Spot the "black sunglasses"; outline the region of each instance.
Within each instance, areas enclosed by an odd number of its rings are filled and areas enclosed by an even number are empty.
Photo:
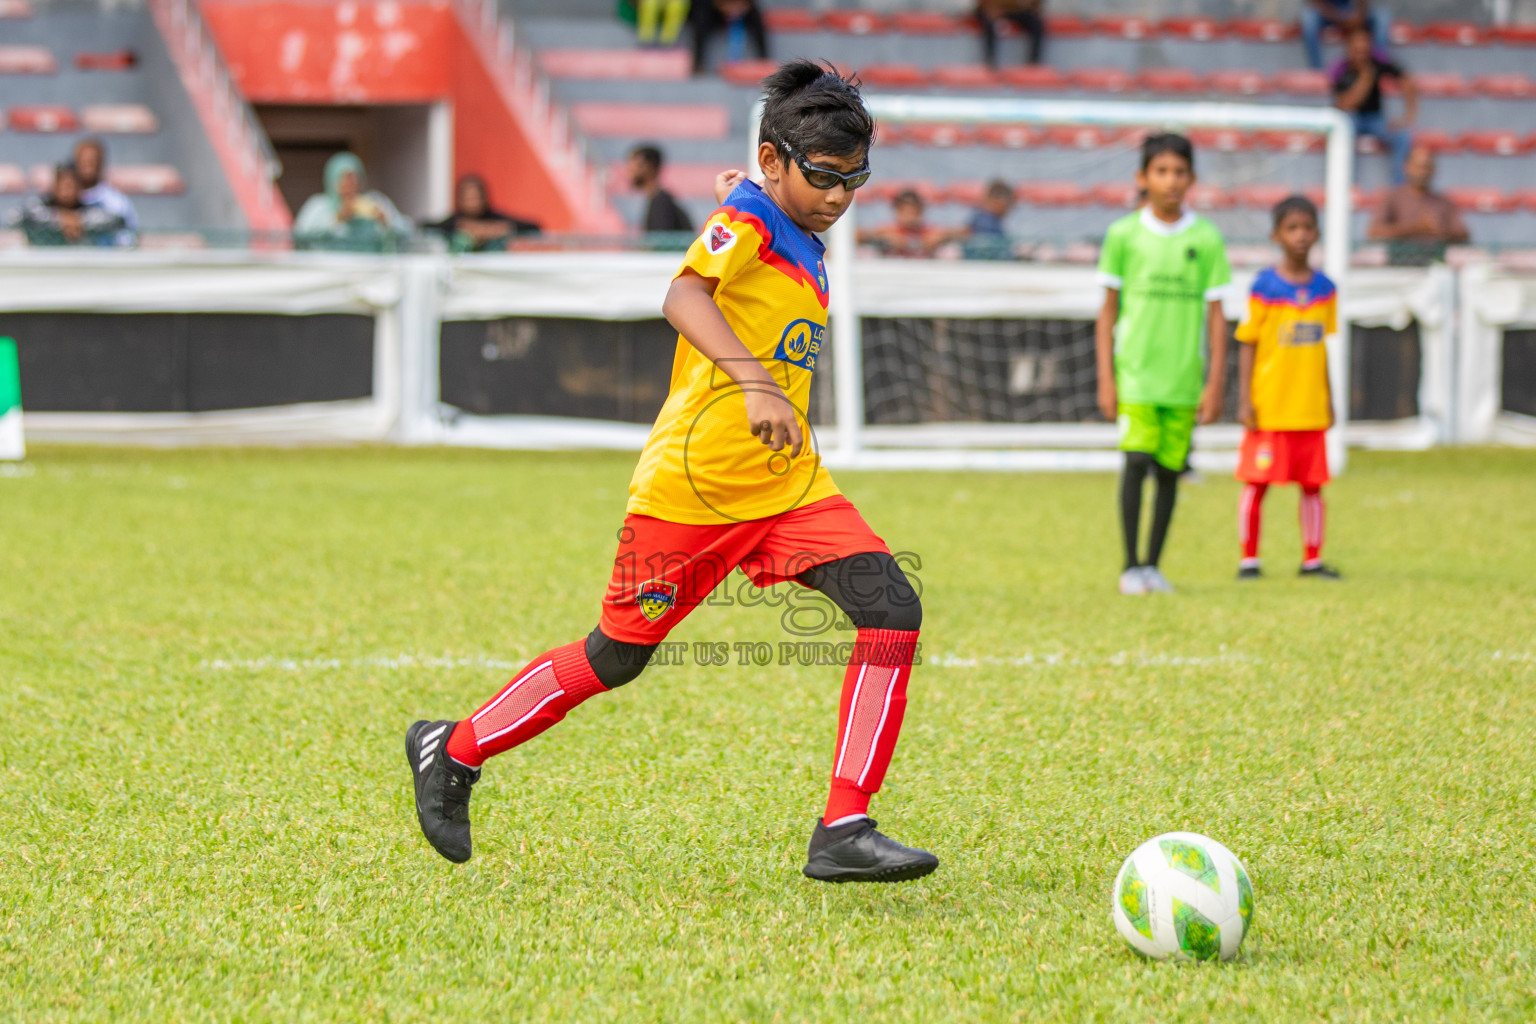
[[[794,160],[808,184],[819,190],[829,190],[841,183],[847,191],[852,192],[867,183],[872,173],[867,157],[864,166],[859,170],[849,174],[811,164],[808,159],[780,139],[779,144]]]

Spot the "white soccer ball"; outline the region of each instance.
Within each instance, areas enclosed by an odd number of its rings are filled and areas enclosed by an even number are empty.
[[[1136,953],[1152,959],[1232,959],[1253,923],[1254,903],[1251,884],[1242,862],[1223,845],[1202,835],[1188,832],[1171,832],[1150,839],[1135,850],[1123,863],[1112,890],[1113,917],[1118,931]]]

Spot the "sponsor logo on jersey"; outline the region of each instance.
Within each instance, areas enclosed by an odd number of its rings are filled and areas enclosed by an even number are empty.
[[[1323,325],[1317,322],[1298,320],[1281,325],[1278,335],[1278,344],[1283,347],[1304,347],[1317,345],[1323,342]]]
[[[716,223],[711,225],[705,236],[706,245],[711,255],[716,255],[726,251],[733,247],[737,240],[737,235],[723,224]]]
[[[792,322],[787,326],[775,353],[775,359],[813,371],[824,341],[825,329],[823,325],[803,318]]]
[[[642,584],[639,590],[637,600],[642,612],[648,620],[655,621],[670,611],[675,604],[677,593],[677,585],[660,579],[651,579]]]

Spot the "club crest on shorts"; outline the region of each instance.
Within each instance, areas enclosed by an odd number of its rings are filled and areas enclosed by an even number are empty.
[[[675,604],[677,593],[677,585],[660,579],[651,579],[641,585],[637,598],[641,611],[648,620],[655,621],[670,611]]]
[[[1262,472],[1267,471],[1273,466],[1275,460],[1274,453],[1272,446],[1268,444],[1261,444],[1255,453],[1254,461],[1257,469]]]
[[[705,237],[706,246],[712,256],[728,250],[737,242],[737,235],[723,224],[717,223],[710,227]]]

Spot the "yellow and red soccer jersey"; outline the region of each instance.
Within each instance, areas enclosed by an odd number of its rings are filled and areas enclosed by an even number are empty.
[[[840,493],[811,446],[806,416],[813,373],[827,343],[828,287],[821,241],[797,227],[755,183],[744,182],[708,220],[680,267],[718,282],[713,298],[740,341],[774,376],[796,408],[808,446],[796,460],[771,451],[749,430],[744,394],[731,378],[680,335],[675,356],[669,395],[648,438],[631,481],[627,511],[679,523],[701,524],[763,519]]]
[[[1326,338],[1337,331],[1337,292],[1332,281],[1318,271],[1304,285],[1288,282],[1271,267],[1259,273],[1250,291],[1249,316],[1236,332],[1237,341],[1256,346],[1251,395],[1259,431],[1298,431],[1327,429],[1330,417]]]

